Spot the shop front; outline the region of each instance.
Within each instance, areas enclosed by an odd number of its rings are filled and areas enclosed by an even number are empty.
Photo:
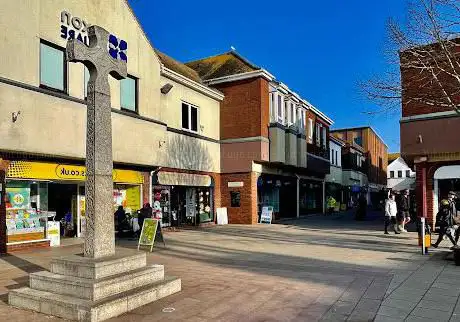
[[[6,176],[6,216],[8,240],[8,244],[40,241],[49,239],[48,228],[48,222],[59,222],[60,237],[80,237],[84,235],[86,223],[85,218],[85,188],[86,170],[84,166],[52,163],[20,161],[11,161]],[[141,172],[121,169],[113,169],[113,177],[114,211],[120,205],[124,207],[127,213],[133,213],[141,208],[143,176]]]
[[[272,206],[275,218],[291,218],[296,217],[297,209],[296,211],[297,193],[297,179],[294,177],[266,174],[261,174],[258,179],[257,183],[258,207],[258,213],[259,219],[263,207]]]
[[[300,214],[303,215],[315,213],[322,213],[324,209],[324,181],[322,180],[305,179],[301,179],[299,186],[299,202]]]
[[[154,216],[159,219],[161,219],[162,227],[174,227],[187,225],[194,226],[214,222],[214,207],[213,200],[214,186],[212,178],[209,175],[160,171],[157,176],[152,178],[152,205]]]

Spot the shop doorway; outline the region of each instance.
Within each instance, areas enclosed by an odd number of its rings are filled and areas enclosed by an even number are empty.
[[[56,212],[55,221],[61,221],[61,237],[75,237],[77,234],[76,226],[78,214],[77,206],[78,184],[56,183],[53,182],[48,184],[48,210]]]

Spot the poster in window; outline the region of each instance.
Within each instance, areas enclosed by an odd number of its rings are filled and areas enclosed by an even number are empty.
[[[231,198],[231,207],[240,207],[240,192],[230,192]]]

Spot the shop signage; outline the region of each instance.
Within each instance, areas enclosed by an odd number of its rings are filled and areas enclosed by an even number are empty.
[[[244,182],[228,182],[228,187],[231,188],[242,187],[244,186]]]
[[[8,167],[7,178],[35,179],[40,180],[66,180],[85,181],[86,177],[86,168],[83,166],[58,164],[52,163],[31,162],[23,161],[12,161]],[[144,180],[141,172],[121,169],[113,169],[113,180],[115,183],[142,184]]]
[[[273,211],[273,207],[271,206],[264,206],[262,209],[262,211],[259,224],[260,223],[263,224],[271,224],[272,222]]]
[[[87,33],[87,29],[88,25],[86,21],[78,17],[74,16],[67,11],[63,10],[61,13],[61,27],[60,25],[61,38],[68,40],[73,39],[77,39],[88,46],[89,46],[89,38]]]
[[[144,219],[144,220],[141,232],[138,243],[138,251],[141,246],[150,246],[150,252],[152,251],[155,241],[156,240],[161,241],[165,245],[164,239],[161,231],[161,227],[159,225],[159,220],[148,218]]]
[[[76,39],[83,43],[87,46],[89,46],[89,37],[87,32],[87,28],[89,25],[84,19],[74,16],[64,9],[61,13],[60,22],[61,20],[60,33],[60,37],[66,40]],[[109,37],[108,46],[108,52],[113,58],[122,60],[127,61],[127,51],[128,45],[126,41],[119,38],[111,34]]]
[[[58,221],[48,221],[47,226],[47,237],[50,241],[50,245],[51,247],[60,245],[60,222]]]

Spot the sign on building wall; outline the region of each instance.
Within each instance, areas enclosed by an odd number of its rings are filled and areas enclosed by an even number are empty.
[[[60,17],[60,37],[66,40],[77,39],[89,47],[89,38],[88,34],[87,29],[90,25],[83,19],[77,16],[72,15],[69,11],[63,10]],[[128,45],[126,41],[112,34],[111,34],[107,45],[109,53],[113,58],[121,60],[127,61],[127,51]]]

